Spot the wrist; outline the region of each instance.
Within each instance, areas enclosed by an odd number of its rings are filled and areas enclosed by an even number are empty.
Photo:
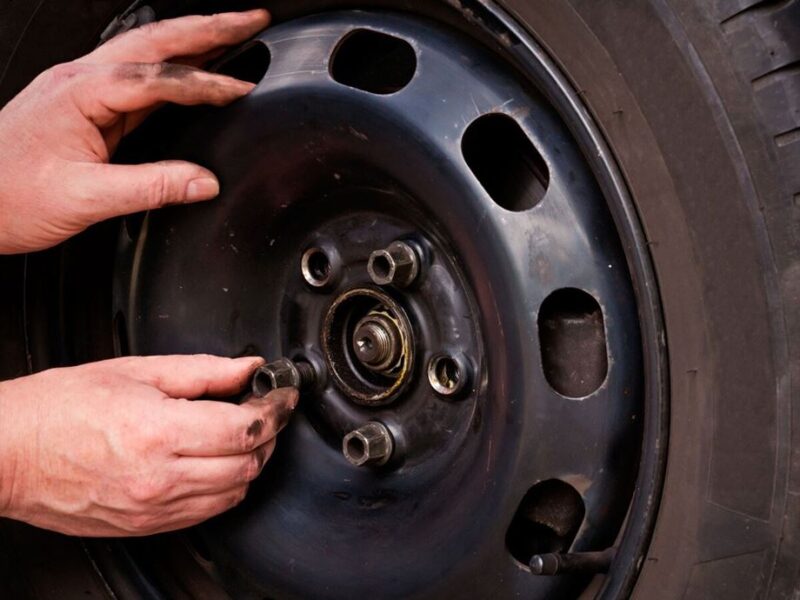
[[[9,390],[8,382],[0,382],[0,517],[13,517],[17,511],[15,507],[20,485],[19,476],[20,470],[19,449],[17,441],[19,437],[19,419],[18,410]]]

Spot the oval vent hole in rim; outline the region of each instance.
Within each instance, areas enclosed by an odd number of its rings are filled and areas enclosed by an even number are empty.
[[[269,49],[264,43],[256,41],[245,47],[241,51],[225,61],[215,70],[219,73],[255,84],[258,84],[264,77],[269,69],[271,62],[271,54]]]
[[[337,82],[350,87],[375,94],[386,95],[398,92],[407,86],[414,77],[417,67],[417,57],[414,48],[405,40],[379,32],[362,29],[351,32],[340,41],[332,56],[330,69],[331,77]]]
[[[467,164],[486,191],[498,205],[509,211],[518,212],[534,208],[547,193],[550,177],[546,162],[516,120],[504,114],[492,113],[478,118],[469,125],[462,138],[462,153]]]
[[[558,479],[550,479],[538,483],[529,489],[520,503],[506,534],[506,545],[508,550],[517,561],[527,566],[534,555],[555,552],[564,552],[569,550],[584,519],[585,507],[582,497],[572,486]]]
[[[585,397],[596,391],[605,381],[608,369],[607,346],[602,309],[596,300],[582,289],[564,288],[551,293],[541,305],[538,318],[538,326],[543,369],[548,382],[553,389],[565,397],[576,398]]]

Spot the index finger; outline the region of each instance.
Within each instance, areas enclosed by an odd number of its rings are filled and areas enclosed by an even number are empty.
[[[134,62],[157,63],[180,57],[196,56],[210,52],[218,48],[236,45],[248,39],[268,26],[271,18],[267,10],[260,9],[243,12],[223,13],[210,16],[201,16],[195,15],[155,22],[130,31],[112,39],[77,62],[102,63]]]
[[[263,359],[256,357],[246,357],[234,359],[204,355],[178,355],[174,356],[124,357],[93,364],[93,368],[113,371],[154,387],[172,398],[222,397],[236,394],[247,386],[256,368],[263,364]]]

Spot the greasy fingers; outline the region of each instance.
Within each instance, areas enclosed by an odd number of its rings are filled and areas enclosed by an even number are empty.
[[[192,494],[206,494],[215,493],[226,490],[234,486],[247,485],[258,477],[273,454],[277,439],[273,439],[249,453],[228,456],[208,457],[180,456],[176,462],[176,468],[179,472],[181,480]]]
[[[209,73],[190,66],[167,63],[122,63],[114,66],[85,65],[86,71],[74,85],[75,89],[73,98],[83,114],[99,127],[104,128],[112,124],[120,113],[130,113],[150,108],[164,102],[188,105],[206,104],[223,106],[249,93],[255,86],[251,83],[242,81],[223,75]]]
[[[259,9],[240,13],[223,13],[210,16],[189,16],[153,23],[130,31],[111,40],[82,59],[83,62],[100,63],[139,62],[148,62],[155,63],[176,58],[202,55],[221,47],[233,46],[246,40],[268,26],[270,21],[270,15],[266,10]]]
[[[209,518],[239,503],[274,451],[277,433],[285,426],[297,402],[297,392],[283,389],[265,398],[238,406],[221,402],[177,400],[164,393],[163,388],[175,385],[176,374],[159,381],[163,374],[151,359],[130,358],[50,371],[0,383],[0,495],[0,515],[69,534],[85,536],[144,535],[186,527]],[[207,380],[195,389],[228,389],[233,381],[241,382],[242,365],[254,366],[254,359],[234,361],[219,358],[216,375],[229,383],[213,384]],[[159,361],[173,366],[182,362],[168,357]],[[183,374],[190,379],[197,372],[191,369]]]
[[[298,395],[297,390],[286,389],[273,392],[264,398],[254,399],[239,406],[214,402],[195,401],[178,403],[173,407],[175,420],[182,424],[180,431],[176,432],[173,451],[178,455],[201,457],[244,454],[251,452],[270,441],[287,425],[297,405]]]
[[[43,73],[0,110],[0,158],[0,254],[31,252],[51,247],[108,218],[180,203],[208,200],[217,196],[221,187],[217,178],[205,168],[180,161],[169,161],[137,167],[108,165],[121,140],[163,103],[225,105],[251,92],[254,84],[198,70],[204,60],[244,41],[268,25],[269,17],[265,10],[202,17],[196,16],[160,22],[120,35],[80,60],[54,66]]]

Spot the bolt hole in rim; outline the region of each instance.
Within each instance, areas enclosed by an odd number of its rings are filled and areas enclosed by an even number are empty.
[[[446,396],[454,396],[461,393],[465,389],[468,379],[468,374],[466,366],[466,361],[461,357],[455,357],[442,354],[432,357],[429,363],[427,374],[431,387],[439,394]]]
[[[487,100],[484,106],[480,96],[470,101],[480,113],[482,110],[490,114],[478,115],[463,124],[459,150],[466,170],[458,173],[461,178],[468,172],[479,185],[468,191],[469,202],[483,202],[488,199],[501,211],[487,213],[481,236],[466,234],[449,242],[461,250],[467,249],[466,255],[471,258],[462,258],[467,272],[462,279],[477,289],[475,303],[485,310],[492,302],[509,302],[513,306],[519,306],[515,298],[527,296],[520,284],[519,270],[503,264],[502,260],[480,273],[493,283],[491,286],[475,286],[477,272],[469,260],[478,260],[474,245],[483,239],[491,239],[496,246],[479,246],[487,254],[483,260],[488,263],[490,259],[503,259],[512,263],[515,259],[511,257],[511,241],[521,236],[515,230],[515,222],[506,218],[502,211],[520,215],[520,219],[532,219],[536,230],[536,219],[542,219],[550,228],[538,230],[544,240],[547,231],[563,231],[555,220],[555,212],[550,212],[550,205],[559,195],[565,194],[563,166],[553,159],[550,144],[557,143],[560,138],[549,138],[540,130],[541,124],[553,121],[552,115],[542,112],[538,113],[541,123],[531,119],[520,120],[513,116],[520,113],[511,111],[496,117],[491,111],[498,109]],[[433,69],[433,63],[424,61],[442,55],[435,45],[443,42],[463,44],[455,38],[453,42],[449,35],[394,16],[380,14],[347,14],[338,21],[336,15],[317,17],[317,20],[310,20],[307,26],[328,27],[333,32],[330,37],[332,57],[331,80],[366,95],[346,97],[348,102],[356,102],[364,110],[364,116],[369,117],[369,106],[373,106],[370,96],[385,98],[386,102],[401,102],[410,94],[413,96],[423,69]],[[411,405],[428,410],[433,406],[436,410],[445,410],[439,399],[440,404],[415,404],[413,399],[427,394],[429,398],[433,389],[438,395],[452,395],[458,392],[451,391],[457,387],[460,392],[466,381],[474,378],[466,375],[473,367],[467,364],[460,353],[446,350],[444,355],[435,355],[423,366],[411,366],[408,371],[415,376],[409,377],[408,390],[391,397],[394,402],[390,407],[381,403],[364,406],[358,403],[330,405],[329,408],[337,410],[335,419],[343,435],[346,431],[354,431],[371,419],[371,414],[385,420],[394,433],[398,426],[401,432],[395,437],[399,455],[404,456],[413,448],[414,441],[407,438],[412,432],[402,430],[403,423],[395,421],[394,411],[399,413]],[[610,303],[607,285],[600,280],[593,280],[591,275],[578,268],[573,269],[578,275],[574,281],[563,280],[562,289],[586,289],[592,292],[585,292],[599,309],[601,329],[603,333],[602,350],[596,350],[598,356],[602,355],[611,359],[606,361],[606,372],[602,379],[593,381],[588,393],[584,390],[577,393],[566,387],[562,389],[546,375],[549,370],[554,371],[551,364],[548,368],[548,351],[545,341],[540,342],[543,349],[538,358],[541,361],[542,379],[546,381],[546,388],[540,388],[535,396],[542,403],[548,398],[548,390],[556,393],[552,395],[562,401],[550,405],[553,412],[547,419],[565,418],[563,415],[570,411],[570,401],[564,398],[580,399],[586,411],[599,403],[598,399],[609,397],[612,390],[622,391],[617,379],[620,373],[621,336],[616,331],[623,326],[625,321],[622,316],[636,313],[629,306],[624,310]],[[498,379],[502,379],[509,390],[517,389],[515,386],[523,385],[530,377],[536,361],[526,363],[526,368],[521,373],[510,373],[503,370],[503,353],[506,351],[499,345],[493,348],[501,364],[495,363],[487,378],[487,366],[480,359],[475,366],[474,387],[472,383],[464,389],[464,404],[469,409],[470,419],[464,422],[476,433],[471,444],[464,441],[470,438],[460,438],[461,433],[451,436],[453,447],[461,445],[458,453],[442,454],[438,459],[443,464],[457,456],[462,464],[468,464],[472,457],[477,458],[486,452],[487,446],[481,444],[488,441],[490,435],[504,430],[499,424],[509,418],[515,427],[521,428],[530,422],[529,420],[515,420],[517,417],[499,417],[500,404],[489,393]],[[302,254],[300,282],[313,289],[306,291],[307,294],[319,294],[323,290],[323,296],[330,301],[357,288],[360,290],[369,288],[358,287],[370,283],[375,284],[374,269],[369,269],[365,261],[370,252],[361,251],[361,262],[359,267],[353,258],[344,255],[336,261],[337,277],[326,280],[325,276],[330,275],[334,264],[326,242],[306,244],[304,251],[285,241],[297,232],[287,231],[286,236],[274,235],[272,242],[277,241],[272,260],[295,265],[286,275],[279,275],[287,283],[286,294],[293,294],[291,277],[297,277],[297,256]],[[414,72],[401,86],[398,85],[405,78],[395,79],[393,82],[379,82],[379,86],[369,90],[363,73],[374,72],[375,65],[351,65],[351,73],[342,76],[342,71],[337,71],[337,60],[355,60],[347,57],[347,46],[345,45],[349,35],[350,39],[358,39],[352,33],[355,22],[355,31],[367,31],[374,19],[390,34],[380,34],[395,39],[414,38],[414,45],[404,42],[415,52]],[[225,240],[231,239],[231,233],[236,235],[236,250],[226,248],[227,255],[239,257],[242,255],[259,256],[259,252],[266,256],[265,250],[254,250],[255,246],[248,247],[245,242],[241,242],[241,231],[247,228],[238,222],[238,230],[235,232],[231,222],[235,219],[233,212],[222,216],[212,212],[215,209],[211,207],[202,214],[200,209],[195,214],[175,212],[183,219],[180,223],[169,217],[154,219],[154,224],[145,226],[142,234],[139,236],[137,253],[141,263],[152,267],[155,265],[148,259],[155,254],[166,257],[166,266],[160,266],[163,279],[170,276],[183,285],[189,286],[191,274],[172,272],[169,267],[170,254],[177,250],[166,250],[166,245],[159,245],[159,238],[164,240],[164,244],[170,240],[171,228],[186,226],[185,239],[192,239],[191,228],[209,229],[209,218],[219,229],[224,230]],[[523,476],[518,483],[524,488],[494,499],[497,508],[482,504],[476,499],[474,501],[466,489],[459,500],[464,507],[472,506],[474,521],[481,525],[474,528],[475,536],[489,527],[488,523],[494,523],[494,527],[502,527],[506,536],[505,548],[498,552],[512,556],[516,560],[516,565],[523,568],[529,558],[527,551],[514,550],[508,540],[514,537],[514,531],[527,525],[520,526],[518,516],[526,505],[526,491],[536,486],[536,476]],[[282,62],[287,60],[286,43],[280,41],[290,39],[287,29],[304,27],[301,23],[287,23],[282,32],[279,26],[263,35],[256,43],[269,48],[270,64],[260,87],[250,100],[241,103],[239,109],[233,109],[231,115],[240,110],[245,114],[262,99],[265,100],[271,93],[279,96],[285,86],[284,83],[297,76],[282,75],[282,73],[295,73],[288,68],[297,66]],[[120,305],[122,316],[128,316],[126,323],[131,330],[127,332],[132,351],[149,353],[158,349],[149,339],[154,329],[147,329],[147,313],[155,313],[154,308],[164,310],[162,307],[169,304],[164,297],[160,300],[150,300],[146,310],[143,307],[148,288],[151,291],[154,289],[147,281],[137,281],[137,289],[123,288],[124,293],[119,295],[127,300]],[[443,475],[432,466],[437,461],[425,460],[385,473],[392,491],[387,497],[385,487],[375,490],[374,493],[362,493],[354,506],[380,506],[381,514],[398,510],[403,506],[402,494],[410,495],[420,493],[402,490],[404,485],[402,478],[407,469],[409,473],[416,473],[420,482],[427,481],[424,485],[431,489],[437,478],[445,482],[451,475]],[[401,314],[408,312],[408,331],[420,328],[420,318],[428,315],[419,298],[430,291],[426,286],[434,285],[442,276],[451,277],[447,272],[440,271],[435,259],[432,267],[426,266],[426,276],[409,289],[398,287],[388,299],[398,305]],[[226,540],[223,543],[235,543],[237,535],[243,539],[250,539],[235,519],[248,520],[249,517],[252,531],[259,519],[259,507],[269,507],[271,502],[268,488],[254,490],[253,496],[240,510],[229,518],[221,519],[220,523],[226,523],[230,534],[204,538],[212,546],[212,554],[216,554],[215,545],[220,543],[220,539]],[[604,494],[609,495],[611,488],[620,482],[588,481],[578,476],[569,475],[570,468],[559,466],[556,471],[563,473],[562,479],[554,479],[575,492],[585,503],[586,516],[597,510],[599,500]],[[309,443],[319,457],[329,456],[326,450],[313,439],[315,429],[319,433],[319,424],[313,420],[311,414],[298,418],[285,436],[287,438],[283,445],[287,448],[276,455],[275,464],[280,465],[280,461],[290,461],[289,455],[300,443]],[[595,525],[589,525],[582,514],[574,536],[563,549],[592,550],[597,548],[596,543],[610,544],[622,531],[622,514],[616,517],[616,523],[607,532]],[[538,312],[538,318],[543,323],[555,322],[554,330],[559,334],[553,338],[574,348],[576,343],[568,341],[576,337],[569,334],[574,315],[569,313],[548,312],[546,303],[548,294],[544,294],[535,303],[525,305],[525,310],[534,315],[534,321]],[[416,341],[408,346],[416,350],[441,351],[449,347],[439,339],[439,329],[427,330],[424,327],[415,334]],[[362,139],[374,137],[380,140],[381,131],[369,125],[369,118],[366,122],[348,126],[356,130],[354,132],[348,131],[358,152],[359,144],[372,149],[376,147]],[[555,592],[560,584],[557,582],[533,583],[529,573],[526,573],[528,579],[518,580],[515,575],[509,576],[516,583],[504,584],[522,587],[507,588],[516,590],[535,589],[546,597]],[[513,486],[516,479],[510,476],[508,469],[518,468],[517,461],[512,460],[506,466],[491,461],[493,457],[489,454],[490,465],[496,481]],[[500,340],[495,336],[498,326],[503,326],[512,339],[516,334],[512,323],[496,312],[497,321],[489,327],[483,322],[489,344]],[[291,349],[286,346],[286,341],[277,336],[262,339],[257,345],[262,352],[284,354]],[[541,279],[548,275],[548,266],[552,268],[541,256],[527,255],[526,260],[534,266],[527,277]],[[420,228],[398,229],[368,250],[374,250],[375,247],[389,248],[385,245],[412,233],[417,233]],[[289,324],[297,326],[296,316],[278,307],[266,309],[260,315],[267,318],[269,311],[278,316],[285,327]],[[492,153],[484,150],[505,145],[518,149],[512,154],[506,154],[503,161],[492,160]],[[445,222],[448,217],[444,212],[435,213],[436,207],[426,207],[425,220],[415,222]],[[353,362],[351,337],[344,336],[335,344],[348,359]],[[355,175],[345,168],[331,167],[331,180],[337,182]],[[636,571],[634,555],[625,557],[625,574],[621,578],[623,581],[630,581],[630,573]],[[585,221],[603,221],[605,219],[595,206],[586,208]],[[336,383],[336,365],[329,365],[332,383],[323,394],[332,394],[338,388],[341,389],[340,383]],[[249,218],[256,222],[280,217],[280,213],[265,212],[259,216],[257,209]],[[278,580],[281,586],[292,586],[281,578],[273,569],[262,584],[271,585],[269,581]],[[175,332],[170,329],[171,321],[162,318],[162,342]],[[470,537],[473,534],[469,531],[462,533],[461,546],[478,543],[477,538]],[[503,80],[495,83],[503,86],[504,93],[518,94],[513,83]],[[535,327],[524,331],[523,323],[519,323],[520,337],[530,331],[537,339],[541,335],[541,327]],[[470,230],[469,220],[462,213],[452,215],[462,219],[459,224],[466,232]],[[236,290],[225,286],[219,294],[225,303]],[[397,594],[412,593],[414,582],[405,582],[405,587],[398,588]],[[434,246],[439,246],[441,237],[434,231],[426,231]],[[626,269],[625,262],[619,256],[612,257],[615,269]],[[325,90],[325,93],[339,94],[340,92],[328,87],[328,83],[320,83],[316,91]],[[328,259],[328,268],[319,268],[319,263],[313,264],[321,255]],[[492,70],[476,69],[484,79],[492,80]],[[493,447],[493,452],[503,452],[511,442],[503,442]],[[282,466],[269,466],[272,476],[280,478]],[[425,569],[418,566],[419,581],[428,581],[432,585],[433,580],[426,579]],[[508,295],[492,298],[492,294],[506,286],[508,287]],[[309,228],[315,227],[314,223],[324,226],[325,218],[322,217],[309,221]],[[547,444],[547,431],[541,431],[536,443]],[[323,303],[323,299],[309,300],[310,296],[303,296],[300,303]],[[400,563],[410,560],[401,550],[395,558]],[[426,46],[427,55],[419,54],[419,44],[433,44],[432,47]],[[446,84],[453,72],[442,71],[442,83]],[[286,226],[289,214],[277,219],[278,226]],[[141,247],[145,232],[153,248]],[[592,320],[591,333],[597,338],[597,319]],[[224,325],[231,328],[230,331],[246,330],[244,325]],[[280,486],[290,490],[294,484],[287,478]],[[509,179],[523,182],[521,186],[507,186]],[[439,193],[444,202],[447,196],[446,188],[439,187]],[[485,83],[476,79],[472,90],[482,90],[480,86]],[[226,346],[220,346],[219,353],[235,353]],[[621,494],[629,499],[633,486],[622,486],[629,491]],[[300,344],[304,351],[313,351],[314,345]],[[499,512],[502,509],[508,521],[499,522]],[[632,334],[627,332],[628,340],[639,337],[635,328]],[[254,572],[254,565],[250,562],[242,567],[251,572]],[[408,166],[421,171],[426,167],[418,163]],[[544,517],[529,522],[539,528]],[[496,231],[503,231],[503,236],[492,237],[494,235],[492,227],[497,227]],[[641,411],[633,410],[634,419],[642,419]],[[589,184],[584,191],[590,196],[595,194]],[[361,36],[360,44],[367,44],[370,36]],[[185,348],[177,348],[186,351],[193,350],[190,339]],[[512,429],[505,430],[510,439],[516,439]],[[635,395],[637,387],[634,383],[629,388],[629,393]],[[343,498],[352,492],[337,492],[337,498]],[[213,154],[208,157],[212,164],[220,159]],[[322,459],[333,472],[331,459]],[[565,145],[559,149],[570,156],[570,150]],[[308,323],[309,328],[319,325],[321,330],[324,323]],[[420,195],[413,189],[409,193],[418,200]],[[140,321],[133,320],[130,315],[143,315]],[[580,276],[584,276],[589,283],[581,285]],[[571,252],[577,252],[575,245],[566,247]],[[219,167],[224,172],[231,167],[222,164]],[[645,465],[652,476],[653,464]],[[520,457],[530,450],[518,449]],[[209,529],[214,535],[220,534],[213,526]],[[464,51],[469,55],[472,51],[465,44]],[[626,435],[621,434],[617,442],[622,443]],[[655,480],[652,477],[648,484],[651,490]],[[455,102],[457,98],[451,94],[447,99]],[[236,175],[235,169],[226,174],[231,177]],[[209,311],[212,324],[215,310]],[[348,506],[340,505],[340,510],[348,511]],[[515,156],[521,155],[524,158],[515,162]],[[558,357],[563,353],[559,349],[554,351]],[[268,239],[264,248],[272,248]],[[465,374],[461,377],[453,377],[453,373]],[[338,460],[341,460],[341,447],[338,449]],[[489,576],[494,568],[501,569],[506,567],[490,567]],[[624,278],[615,282],[626,285]],[[535,409],[541,419],[542,409]],[[641,548],[642,533],[637,542]],[[270,588],[277,594],[281,588]],[[403,214],[409,209],[406,207],[398,213]],[[614,571],[607,580],[613,581]],[[459,277],[452,277],[452,281],[459,281]],[[597,311],[589,311],[590,315],[596,315]],[[322,338],[322,345],[325,345],[326,336]],[[340,569],[346,569],[346,564],[341,564]],[[437,390],[434,383],[439,384],[441,389]],[[213,137],[213,127],[208,132]],[[379,577],[380,570],[372,576]],[[237,208],[236,203],[232,202],[232,208]],[[638,363],[632,359],[632,367]],[[335,156],[331,154],[331,161],[334,162]],[[213,123],[212,117],[206,123]],[[502,557],[495,556],[495,562]],[[185,143],[192,145],[191,139]],[[162,315],[172,315],[166,311]],[[367,478],[358,480],[369,482]],[[219,149],[221,154],[226,148]],[[124,265],[125,257],[120,260]],[[395,50],[403,54],[404,50]],[[325,132],[319,138],[324,139]],[[196,140],[193,145],[199,147]],[[343,249],[337,246],[337,252]],[[346,21],[347,27],[341,26]],[[502,176],[497,176],[498,169]],[[579,225],[586,222],[579,220]],[[544,476],[541,481],[548,481]],[[182,304],[184,308],[190,305]],[[418,383],[423,380],[424,385]]]
[[[314,287],[321,288],[331,283],[333,269],[330,259],[323,249],[319,248],[311,248],[304,253],[301,260],[301,265],[302,273],[307,283]]]

